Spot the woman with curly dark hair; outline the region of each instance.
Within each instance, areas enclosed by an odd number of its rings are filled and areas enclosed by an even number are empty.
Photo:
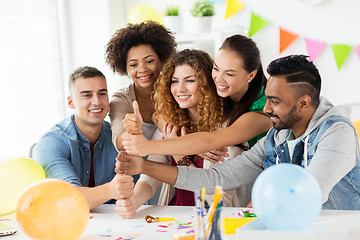
[[[143,133],[147,138],[151,138],[156,128],[153,120],[154,106],[151,100],[151,96],[154,90],[154,83],[158,78],[163,65],[176,50],[176,43],[172,33],[158,23],[152,21],[148,21],[137,24],[128,24],[127,27],[119,29],[112,37],[107,45],[106,52],[106,61],[113,71],[121,75],[128,75],[133,81],[129,86],[116,92],[111,98],[109,114],[110,118],[114,144],[118,150],[123,149],[122,140],[125,130],[126,123],[131,126],[131,124],[135,125],[132,133],[137,134]],[[133,101],[137,100],[143,120],[142,127],[138,126],[137,121],[133,121],[134,116]]]

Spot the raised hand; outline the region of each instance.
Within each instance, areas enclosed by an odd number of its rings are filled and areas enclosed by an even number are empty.
[[[124,119],[123,122],[125,128],[128,133],[137,135],[142,134],[142,127],[143,121],[139,108],[137,101],[134,101],[133,103],[134,113],[130,114],[126,114]]]
[[[143,164],[144,159],[142,157],[131,155],[124,151],[120,151],[117,156],[116,159],[115,168],[115,172],[118,174],[125,174],[132,175],[139,174],[142,172]]]
[[[119,215],[120,216],[126,219],[132,218],[136,213],[137,208],[136,207],[136,201],[134,197],[129,197],[131,198],[119,199],[117,200],[115,209],[116,211]]]

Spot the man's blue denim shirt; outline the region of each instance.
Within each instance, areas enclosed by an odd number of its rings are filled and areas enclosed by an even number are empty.
[[[43,167],[48,178],[55,178],[64,180],[76,186],[88,186],[90,173],[91,161],[90,145],[88,139],[83,136],[75,123],[73,114],[54,126],[45,134],[41,138],[37,143],[34,150],[34,159]],[[93,155],[94,172],[95,186],[104,184],[112,180],[115,175],[114,171],[117,152],[112,142],[112,133],[110,125],[107,121],[103,121],[102,130],[99,138],[94,146]]]

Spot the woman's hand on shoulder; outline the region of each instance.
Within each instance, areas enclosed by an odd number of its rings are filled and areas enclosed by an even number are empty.
[[[222,148],[217,149],[201,154],[197,154],[204,159],[209,161],[215,164],[217,164],[223,162],[228,155],[227,151],[228,151],[226,147],[222,147]]]
[[[174,126],[174,125],[169,123],[165,123],[163,128],[162,131],[163,135],[163,139],[171,139],[179,137],[178,134],[178,130],[179,130],[178,126]],[[185,127],[181,127],[181,136],[183,136],[187,134]]]

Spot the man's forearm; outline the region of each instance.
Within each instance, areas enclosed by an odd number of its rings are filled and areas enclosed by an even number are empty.
[[[178,171],[177,167],[165,164],[158,163],[146,160],[144,160],[143,170],[142,173],[150,176],[160,181],[167,183],[171,185],[174,185],[176,181],[178,175]]]
[[[98,206],[111,199],[109,196],[108,187],[109,183],[107,183],[93,188],[85,187],[77,187],[77,188],[85,197],[88,203],[89,207],[90,210]]]

